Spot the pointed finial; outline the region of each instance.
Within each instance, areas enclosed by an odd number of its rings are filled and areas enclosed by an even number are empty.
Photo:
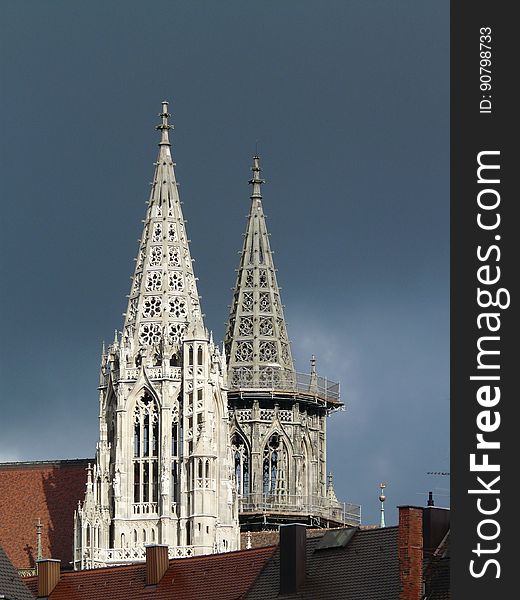
[[[310,366],[310,370],[309,391],[313,392],[317,392],[318,388],[318,381],[316,369],[316,360],[315,355],[312,355],[310,362],[311,368]]]
[[[253,185],[253,191],[251,196],[252,200],[254,198],[262,199],[260,187],[264,182],[265,184],[265,180],[261,179],[260,175],[261,171],[260,164],[260,158],[256,153],[253,159],[253,165],[251,169],[253,173],[253,177],[248,183]]]
[[[380,494],[379,499],[381,503],[381,507],[380,512],[381,512],[380,523],[380,527],[383,528],[385,527],[384,503],[386,499],[386,497],[384,494],[384,490],[386,486],[386,484],[384,483],[380,483]]]
[[[161,140],[159,146],[165,145],[169,146],[171,145],[169,140],[168,131],[169,129],[173,129],[173,126],[168,123],[168,117],[171,116],[168,110],[168,102],[163,100],[162,105],[162,111],[159,115],[163,121],[155,128],[161,131]]]
[[[42,546],[42,533],[43,525],[40,518],[38,518],[38,523],[36,524],[37,538],[37,556],[38,560],[42,559],[43,557]]]
[[[333,479],[333,475],[332,471],[330,471],[327,477],[327,484],[326,491],[328,500],[332,503],[336,503],[338,501],[337,498],[334,488]]]
[[[91,463],[88,463],[88,465],[86,469],[87,471],[87,483],[86,485],[87,489],[87,493],[91,493],[93,489],[92,474],[92,468]]]

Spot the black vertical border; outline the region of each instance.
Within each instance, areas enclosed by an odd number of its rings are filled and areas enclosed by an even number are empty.
[[[519,331],[517,306],[520,251],[520,230],[515,220],[520,203],[517,179],[519,153],[515,138],[520,135],[517,114],[520,98],[515,98],[513,89],[519,81],[520,31],[513,16],[514,3],[500,0],[452,0],[451,7],[451,445],[452,449],[451,472],[452,503],[451,536],[451,575],[452,599],[497,600],[516,594],[515,573],[514,557],[518,550],[519,513],[520,491],[514,489],[517,477],[520,437],[516,417],[520,394],[515,379],[516,371],[520,372]],[[490,309],[479,309],[477,302],[477,269],[484,263],[477,260],[477,246],[486,247],[493,244],[496,233],[500,235],[500,263],[490,260],[489,264],[501,266],[501,279],[497,287],[507,288],[511,295],[511,305],[507,310],[496,309],[501,313],[500,352],[501,401],[496,409],[500,412],[501,424],[498,432],[488,437],[501,442],[501,450],[489,451],[490,462],[498,462],[501,466],[499,483],[501,508],[495,517],[502,529],[495,541],[480,540],[477,531],[478,523],[486,517],[477,510],[477,495],[468,494],[468,490],[478,488],[476,477],[480,475],[488,481],[491,474],[470,472],[469,455],[476,451],[477,415],[481,409],[476,400],[476,392],[480,384],[470,381],[470,375],[483,374],[477,370],[477,340],[480,335],[477,325],[477,315]],[[483,187],[477,183],[477,154],[488,150],[500,150],[500,185],[493,186],[500,192],[500,231],[484,232],[477,225],[477,194]],[[491,27],[492,114],[480,113],[480,99],[489,92],[480,90],[480,29],[484,27]],[[482,569],[486,558],[496,558],[500,564],[500,578],[495,578],[496,568],[490,566],[481,578],[470,575],[469,562],[476,558],[476,570]],[[500,549],[497,553],[478,556],[473,552],[480,541],[482,548],[493,549],[500,543]],[[481,496],[492,506],[491,495]]]

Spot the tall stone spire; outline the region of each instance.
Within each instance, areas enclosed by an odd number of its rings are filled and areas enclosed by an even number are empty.
[[[259,157],[255,154],[252,168],[253,176],[249,183],[252,187],[251,205],[227,329],[225,340],[229,366],[229,386],[234,387],[249,387],[271,385],[294,377],[294,368],[272,254],[262,204],[261,185],[265,182],[260,176],[261,170]]]
[[[232,485],[233,475],[229,452],[229,422],[226,390],[224,385],[226,364],[204,328],[170,149],[168,103],[163,101],[161,114],[159,152],[129,297],[122,338],[117,331],[114,341],[102,355],[99,392],[99,437],[94,468],[89,467],[85,500],[75,513],[74,568],[90,568],[144,559],[147,543],[168,544],[170,558],[238,549],[239,543],[237,498]]]
[[[188,326],[202,325],[202,319],[199,300],[177,186],[168,133],[172,126],[168,122],[168,104],[165,100],[162,104],[161,122],[156,128],[161,131],[158,156],[146,215],[130,292],[124,327],[125,342],[130,343],[134,354],[147,349],[162,346],[161,351],[175,352],[183,340]]]

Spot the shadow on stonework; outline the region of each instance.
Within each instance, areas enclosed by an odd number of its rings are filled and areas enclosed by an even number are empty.
[[[42,482],[47,509],[49,517],[42,535],[42,548],[43,558],[54,558],[62,560],[62,564],[65,557],[59,556],[62,549],[56,538],[55,524],[61,522],[59,521],[63,516],[63,507],[60,507],[60,499],[61,495],[58,486],[59,481],[54,472],[53,470],[48,474],[42,474]],[[73,519],[72,513],[70,518]]]

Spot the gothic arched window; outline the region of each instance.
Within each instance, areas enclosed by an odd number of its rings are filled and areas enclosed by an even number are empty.
[[[299,498],[307,497],[310,493],[309,486],[309,469],[310,459],[309,454],[306,443],[302,439],[300,448],[301,448],[300,452],[302,457],[301,467],[296,474],[296,492]]]
[[[143,396],[136,402],[134,414],[133,456],[134,468],[134,504],[157,503],[158,499],[158,451],[159,429],[159,415],[156,403],[149,393],[145,392]],[[148,507],[147,512],[151,509],[156,511],[153,507]],[[137,507],[136,512],[142,512]]]
[[[232,453],[234,468],[236,488],[239,496],[246,496],[250,494],[249,483],[249,454],[245,443],[242,437],[237,433],[235,433],[232,439]]]
[[[178,407],[175,407],[172,413],[172,425],[171,438],[172,444],[171,451],[172,457],[171,466],[170,491],[171,500],[175,503],[179,501],[179,468],[180,446],[180,427],[178,411]]]
[[[263,459],[263,491],[264,495],[281,497],[287,495],[288,468],[287,451],[285,445],[280,437],[278,433],[273,433],[264,448]]]

